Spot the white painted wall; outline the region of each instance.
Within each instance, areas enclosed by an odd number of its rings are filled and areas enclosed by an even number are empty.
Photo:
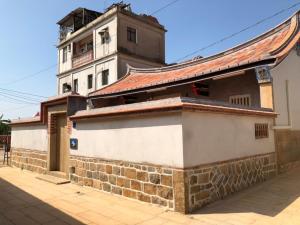
[[[278,66],[271,70],[271,74],[273,78],[273,86],[274,104],[274,108],[275,112],[279,114],[276,120],[276,126],[289,126],[289,121],[288,116],[287,91],[286,81],[288,81],[288,92],[290,109],[290,113],[292,124],[291,129],[296,130],[300,130],[300,84],[300,57],[297,55],[295,50],[292,50],[287,57]]]
[[[107,159],[131,161],[132,162],[143,162],[178,167],[183,167],[182,154],[182,135],[181,114],[179,113],[166,115],[141,117],[124,117],[121,119],[85,121],[77,122],[77,128],[72,130],[72,134],[71,137],[78,138],[78,151],[71,150],[71,155],[77,155],[103,158]]]
[[[74,73],[73,74],[72,89],[73,87],[73,81],[76,79],[78,79],[78,93],[80,93],[82,95],[86,95],[91,92],[95,90],[95,85],[94,66],[90,66],[86,68],[85,68]],[[88,75],[89,75],[92,74],[93,76],[93,87],[90,89],[88,89]]]
[[[62,73],[66,71],[71,69],[72,67],[72,52],[70,48],[70,51],[67,51],[67,61],[65,62],[63,62],[63,48],[69,45],[64,45],[66,46],[63,46],[58,50],[59,54],[58,53],[59,57],[59,61],[58,59],[59,65],[59,73]],[[69,44],[70,46],[71,49],[71,44]]]
[[[254,155],[272,152],[275,152],[274,133],[272,129],[273,119],[271,118],[244,116],[201,112],[183,112],[183,137],[184,159],[184,165],[187,167],[227,160]],[[254,123],[269,123],[269,138],[255,139]]]
[[[126,15],[120,14],[119,17],[119,23],[118,27],[119,31],[118,45],[124,49],[134,54],[152,59],[163,61],[165,60],[165,32],[162,30],[141,21],[133,18]],[[127,27],[135,28],[137,32],[137,43],[129,42],[127,39]]]
[[[72,85],[72,74],[69,74],[62,77],[59,77],[58,80],[58,94],[63,94],[63,92],[62,87],[64,83],[68,83],[68,84]]]
[[[148,68],[159,67],[163,66],[161,64],[145,60],[136,58],[137,57],[132,57],[120,54],[118,57],[119,79],[120,78],[126,74],[127,74],[127,65],[138,68]]]
[[[108,20],[104,21],[98,25],[95,29],[95,37],[94,41],[95,45],[95,58],[98,59],[110,54],[115,53],[117,50],[117,16],[114,16]],[[108,43],[102,44],[101,41],[101,35],[99,35],[99,32],[107,27],[109,31],[109,39]]]
[[[116,54],[115,56],[113,56],[103,60],[100,62],[96,64],[97,85],[96,88],[97,90],[105,86],[103,85],[102,84],[102,71],[108,69],[109,71],[108,84],[110,84],[117,81],[118,79],[118,58]]]
[[[12,138],[11,143],[11,147],[14,148],[20,148],[32,150],[47,151],[48,139],[46,126],[42,125],[30,126],[23,125],[25,126],[17,126],[12,127],[11,138]]]

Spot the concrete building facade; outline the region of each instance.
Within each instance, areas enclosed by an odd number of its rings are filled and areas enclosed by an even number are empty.
[[[86,96],[89,93],[103,87],[116,81],[126,74],[128,65],[139,67],[152,67],[163,66],[165,63],[165,29],[154,17],[145,15],[138,15],[132,12],[129,5],[123,4],[115,4],[110,7],[103,13],[96,12],[81,8],[75,10],[58,22],[60,26],[60,37],[58,47],[58,58],[57,95],[72,91]],[[76,18],[83,20],[76,27]]]
[[[271,30],[248,42],[211,57],[196,59],[169,66],[150,68],[137,68],[129,67],[126,75],[114,83],[90,92],[80,89],[82,96],[76,92],[64,93],[41,103],[40,116],[12,121],[12,165],[40,173],[61,176],[81,185],[89,186],[118,195],[166,207],[179,212],[188,213],[226,196],[268,179],[300,164],[299,105],[299,76],[298,72],[299,64],[300,12]],[[164,53],[148,49],[144,56],[162,57]],[[77,74],[67,75],[71,80],[86,76],[84,72]],[[133,46],[128,46],[128,51],[140,52]],[[88,72],[97,71],[97,66],[93,64]],[[160,46],[160,38],[150,45]],[[113,7],[106,13],[111,13],[118,8]],[[121,68],[113,64],[116,71]],[[96,50],[96,54],[102,54],[100,50]],[[89,29],[88,25],[81,29]],[[116,53],[118,57],[124,53]],[[59,76],[58,83],[63,78]],[[36,140],[36,136],[43,140]],[[122,21],[127,24],[127,20]]]

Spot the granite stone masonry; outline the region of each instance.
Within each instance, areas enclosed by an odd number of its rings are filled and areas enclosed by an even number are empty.
[[[228,195],[246,188],[257,183],[264,181],[276,175],[277,171],[275,152],[267,154],[260,155],[209,164],[186,169],[170,168],[156,165],[135,163],[77,156],[70,156],[69,169],[69,176],[72,182],[85,186],[89,186],[100,190],[133,199],[162,206],[183,213],[189,213],[219,199],[226,197]],[[47,152],[19,149],[12,149],[12,157],[11,162],[13,166],[39,173],[47,173]]]
[[[246,188],[257,183],[264,181],[276,175],[277,171],[275,153],[268,154],[233,160],[202,166],[184,171],[185,172],[189,182],[189,188],[188,192],[189,196],[189,211],[199,208],[212,202],[225,197],[228,195]]]
[[[70,177],[72,181],[81,185],[94,187],[95,188],[118,195],[154,204],[157,204],[172,209],[174,208],[173,172],[173,169],[166,168],[158,166],[118,161],[107,161],[102,159],[74,156],[70,156]]]
[[[11,151],[11,165],[17,167],[31,171],[43,174],[45,174],[47,170],[47,152],[40,151],[34,150],[20,149],[12,148]]]

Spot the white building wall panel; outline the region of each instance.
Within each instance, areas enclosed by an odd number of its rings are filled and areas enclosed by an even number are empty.
[[[16,126],[12,127],[11,138],[11,147],[14,148],[19,148],[31,150],[47,151],[48,142],[48,138],[47,129],[45,125],[32,125],[28,126],[24,125],[25,126]]]

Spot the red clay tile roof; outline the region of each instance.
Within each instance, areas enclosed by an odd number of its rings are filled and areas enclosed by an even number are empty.
[[[40,112],[37,113],[34,117],[17,119],[11,121],[10,126],[21,125],[36,124],[34,125],[45,124],[46,120],[45,110],[45,106],[49,106],[59,104],[66,103],[70,97],[83,98],[87,98],[84,96],[82,96],[76,93],[70,92],[64,94],[51,97],[50,97],[46,100],[42,102],[41,103],[40,107]],[[47,115],[47,110],[46,113]]]
[[[125,105],[114,106],[87,110],[78,111],[74,115],[69,118],[72,120],[82,120],[94,118],[109,117],[119,116],[131,114],[142,114],[151,112],[174,111],[182,110],[186,109],[204,111],[208,112],[223,113],[235,114],[242,115],[252,115],[268,117],[276,117],[277,114],[270,110],[266,109],[250,108],[238,106],[234,106],[225,103],[200,99],[196,99],[183,97],[176,97],[172,98],[136,103]]]
[[[34,124],[32,123],[37,124],[42,124],[40,116],[36,116],[34,117],[26,118],[16,119],[11,121],[10,126],[15,125],[21,125]]]
[[[127,94],[131,92],[157,88],[170,85],[175,82],[183,83],[188,81],[188,79],[200,79],[208,75],[215,73],[223,74],[232,70],[250,67],[257,66],[259,62],[260,64],[274,66],[281,60],[282,60],[299,39],[299,13],[297,13],[286,21],[275,28],[262,35],[243,44],[221,53],[213,56],[166,67],[159,68],[145,69],[129,68],[128,74],[118,81],[101,89],[94,92],[90,93],[90,97],[98,96],[101,97]]]

